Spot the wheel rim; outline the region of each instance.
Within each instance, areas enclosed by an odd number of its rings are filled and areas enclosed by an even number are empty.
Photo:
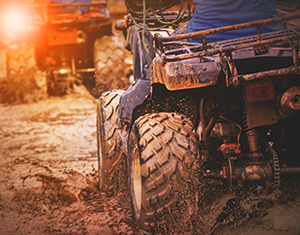
[[[133,161],[131,178],[132,180],[132,191],[133,191],[132,195],[133,197],[135,214],[137,219],[140,217],[141,204],[142,198],[142,182],[141,175],[140,160],[140,156],[139,152],[138,147],[139,146],[135,145],[132,153]]]

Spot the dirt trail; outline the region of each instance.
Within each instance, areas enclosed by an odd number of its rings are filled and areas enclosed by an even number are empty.
[[[50,98],[36,103],[16,105],[0,105],[0,183],[0,228],[1,234],[100,234],[131,233],[135,230],[130,214],[129,203],[120,203],[128,198],[121,195],[110,199],[96,189],[97,180],[96,173],[97,166],[96,147],[96,130],[95,99],[82,87],[76,87],[73,92],[62,98]],[[125,208],[121,205],[127,205]]]

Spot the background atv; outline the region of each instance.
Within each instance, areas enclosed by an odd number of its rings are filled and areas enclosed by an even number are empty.
[[[76,80],[83,83],[96,98],[104,91],[113,88],[124,88],[126,81],[119,79],[124,77],[124,66],[123,43],[121,39],[112,34],[110,14],[106,1],[92,1],[86,4],[42,4],[38,2],[34,4],[16,5],[9,5],[5,8],[6,14],[2,14],[4,23],[6,20],[9,25],[13,36],[14,43],[7,51],[6,62],[7,66],[6,77],[1,83],[1,100],[16,100],[20,99],[20,93],[31,95],[36,90],[43,94],[43,90],[47,85],[47,91],[49,95],[64,95]],[[43,88],[39,87],[38,82],[29,82],[31,86],[20,85],[28,82],[25,77],[37,77],[37,70],[46,71],[46,81]]]
[[[118,182],[123,175],[119,174],[127,161],[130,196],[133,212],[136,220],[142,228],[150,232],[159,229],[172,233],[172,229],[179,226],[191,231],[193,222],[197,214],[202,187],[202,181],[209,178],[218,179],[241,192],[250,185],[276,189],[280,186],[280,174],[300,173],[300,164],[298,154],[300,150],[297,141],[300,132],[299,114],[300,106],[299,47],[300,29],[296,28],[264,34],[259,30],[262,25],[277,22],[299,19],[300,15],[257,21],[187,34],[162,36],[158,33],[153,38],[149,30],[149,25],[156,29],[156,25],[167,19],[174,24],[174,19],[170,13],[161,16],[161,11],[152,11],[154,7],[149,0],[141,12],[140,6],[128,1],[127,6],[131,12],[125,23],[118,21],[117,28],[125,30],[128,25],[146,21],[148,25],[136,25],[129,28],[127,39],[127,46],[133,54],[135,83],[127,90],[107,92],[99,100],[97,112],[97,127],[100,188],[104,190],[117,190]],[[214,43],[206,43],[206,35],[253,26],[257,27],[257,35]],[[183,40],[195,36],[202,37],[202,43],[194,43]],[[137,42],[143,42],[144,47],[138,46]],[[156,44],[152,49],[152,38]],[[185,5],[182,0],[180,9]],[[168,33],[167,29],[160,32]],[[147,15],[151,10],[153,15]]]

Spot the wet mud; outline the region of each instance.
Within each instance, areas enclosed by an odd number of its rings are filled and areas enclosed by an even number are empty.
[[[80,86],[64,97],[51,98],[34,103],[14,105],[8,105],[0,104],[0,173],[0,234],[117,234],[121,233],[126,234],[134,233],[136,229],[131,218],[129,199],[122,194],[126,192],[121,192],[114,197],[108,197],[97,189],[98,181],[96,171],[97,167],[96,142],[96,100],[88,93],[84,87]]]

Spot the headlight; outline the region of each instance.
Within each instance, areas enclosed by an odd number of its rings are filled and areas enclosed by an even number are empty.
[[[61,75],[66,74],[70,71],[67,69],[60,69],[59,72],[59,74],[63,74]]]
[[[55,69],[53,72],[54,75],[59,76],[65,76],[71,74],[71,70],[67,68],[61,68],[59,69]]]

